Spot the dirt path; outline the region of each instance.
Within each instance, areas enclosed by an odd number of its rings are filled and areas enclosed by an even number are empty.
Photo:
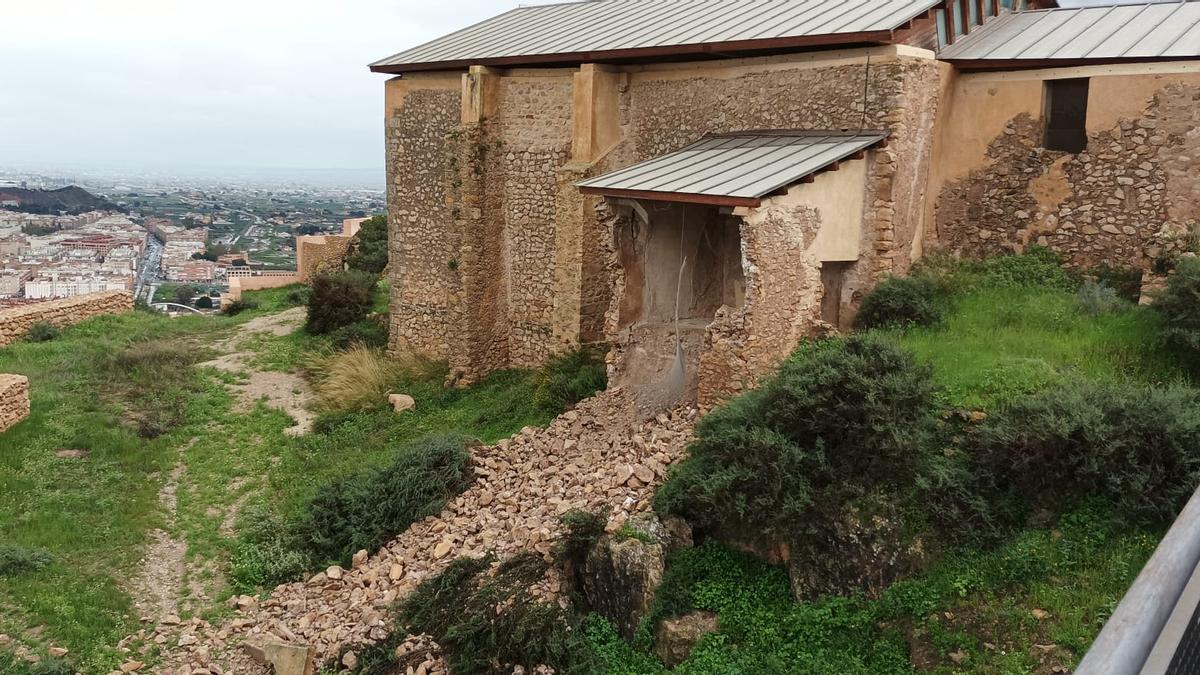
[[[186,569],[187,543],[174,537],[168,530],[174,529],[178,512],[177,495],[180,483],[186,471],[186,453],[199,439],[193,438],[178,450],[178,460],[158,495],[160,504],[167,517],[166,529],[158,528],[150,533],[150,542],[138,567],[138,574],[130,581],[130,591],[139,614],[144,620],[162,623],[176,622]]]
[[[254,353],[243,348],[245,341],[259,333],[265,333],[275,336],[284,336],[290,334],[304,321],[306,309],[300,306],[277,314],[256,318],[240,326],[237,334],[215,344],[218,349],[231,350],[223,355],[200,365],[213,367],[223,371],[246,376],[244,381],[231,385],[238,397],[238,409],[243,411],[251,409],[261,400],[265,399],[267,406],[283,411],[297,423],[284,432],[292,436],[300,436],[310,432],[315,416],[307,409],[313,395],[307,382],[298,374],[258,370],[252,365]]]

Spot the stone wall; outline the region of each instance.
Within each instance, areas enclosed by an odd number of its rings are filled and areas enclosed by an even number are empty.
[[[1157,259],[1177,253],[1200,221],[1200,99],[1200,74],[1147,74],[1141,75],[1101,75],[1091,78],[1086,150],[1075,155],[1043,148],[1042,81],[996,82],[985,79],[977,84],[967,75],[956,91],[957,114],[969,114],[971,108],[992,103],[1007,115],[1000,124],[986,125],[986,156],[939,186],[935,220],[939,242],[953,252],[974,257],[1024,250],[1033,245],[1047,246],[1062,253],[1069,264],[1086,267],[1102,264],[1149,269]],[[952,125],[942,143],[948,148],[962,132]],[[1071,75],[1090,75],[1093,71],[1085,70]]]
[[[448,137],[460,127],[461,92],[457,85],[452,88],[432,82],[429,86],[398,94],[395,101],[390,102],[386,124],[389,245],[391,262],[391,313],[390,348],[394,351],[414,350],[437,358],[446,359],[450,356],[451,307],[458,304],[460,287],[456,271],[458,252],[451,245],[453,217],[447,201],[453,181]],[[401,87],[401,81],[391,81],[389,87]]]
[[[889,143],[870,164],[863,219],[868,230],[860,259],[851,274],[865,284],[888,273],[905,271],[920,248],[923,191],[928,165],[940,67],[927,52],[901,46],[709,63],[614,68],[489,70],[482,69],[389,81],[387,130],[392,297],[391,349],[412,349],[450,362],[453,379],[466,382],[497,368],[539,365],[550,355],[574,345],[610,340],[605,318],[621,280],[615,267],[611,223],[595,213],[599,199],[580,195],[574,183],[677,149],[709,133],[773,128],[832,129],[883,128],[890,133]]]
[[[297,274],[300,282],[309,283],[313,277],[327,271],[337,271],[343,268],[353,237],[342,235],[308,235],[296,237],[297,263]]]
[[[260,290],[283,287],[299,283],[302,281],[298,273],[276,272],[274,273],[266,273],[256,276],[230,278],[228,291],[222,295],[221,302],[222,309],[231,303],[242,299],[242,294],[246,291]]]
[[[125,313],[133,310],[133,300],[131,292],[113,291],[83,295],[20,306],[0,311],[0,347],[6,346],[20,340],[34,324],[45,322],[63,328],[99,315]]]
[[[20,375],[0,374],[0,433],[2,433],[28,417],[30,413],[30,402],[27,378]]]

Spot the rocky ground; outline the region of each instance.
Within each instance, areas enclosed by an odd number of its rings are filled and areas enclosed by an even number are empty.
[[[350,570],[332,567],[305,581],[279,586],[264,600],[248,597],[233,598],[237,616],[218,625],[196,619],[183,623],[161,623],[127,639],[126,645],[159,645],[165,655],[157,673],[192,675],[269,672],[243,645],[266,647],[279,643],[311,648],[318,664],[337,658],[343,647],[366,646],[389,636],[389,607],[457,557],[494,553],[503,558],[525,550],[550,555],[562,530],[558,517],[572,509],[610,513],[609,531],[615,531],[632,515],[648,510],[653,492],[666,476],[667,468],[681,457],[699,412],[689,406],[646,419],[631,394],[617,388],[586,401],[542,429],[527,428],[510,439],[473,451],[474,484],[436,516],[416,523],[376,553],[358,552]],[[414,674],[446,672],[435,645],[428,638],[410,637],[405,644],[407,669]],[[540,594],[552,598],[559,590],[559,581],[551,576],[543,581]],[[135,651],[126,666],[131,672],[145,669]],[[352,665],[355,655],[348,654],[343,665]]]

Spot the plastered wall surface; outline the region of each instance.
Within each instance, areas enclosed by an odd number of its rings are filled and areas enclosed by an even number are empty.
[[[34,324],[44,322],[63,328],[93,317],[108,314],[120,314],[134,310],[132,293],[118,291],[89,294],[20,306],[0,311],[0,348],[21,340]]]
[[[931,186],[937,196],[930,218],[940,244],[955,253],[975,257],[1022,250],[1037,244],[1059,250],[1070,264],[1087,267],[1102,264],[1150,268],[1156,259],[1179,250],[1187,233],[1200,217],[1200,67],[1190,63],[1092,67],[998,74],[960,74],[951,87],[948,115],[939,126],[936,171]],[[1090,77],[1087,121],[1088,147],[1078,155],[1044,149],[1043,92],[1046,80],[1064,77]]]
[[[9,429],[28,417],[30,413],[30,402],[28,380],[25,376],[8,374],[0,374],[0,434]]]

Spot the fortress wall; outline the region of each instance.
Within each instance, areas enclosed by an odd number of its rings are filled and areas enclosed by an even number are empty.
[[[120,291],[110,291],[83,295],[20,306],[0,311],[0,348],[21,340],[35,323],[46,322],[62,328],[99,315],[125,313],[133,310],[133,298],[131,293]]]

